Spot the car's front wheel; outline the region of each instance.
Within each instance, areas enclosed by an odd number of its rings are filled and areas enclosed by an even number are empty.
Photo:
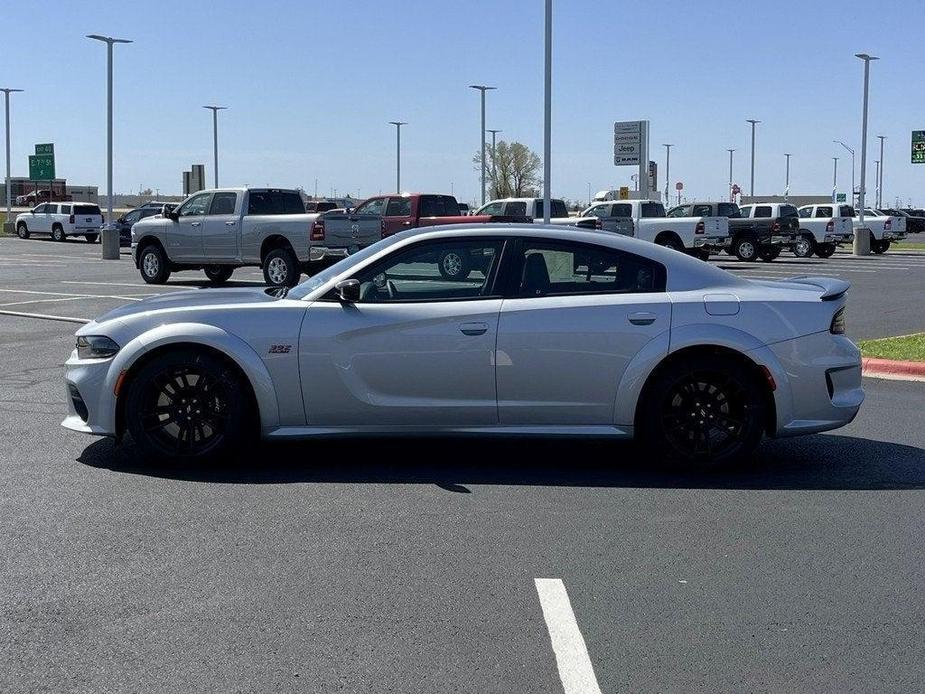
[[[723,464],[741,460],[754,450],[762,437],[766,415],[766,405],[761,389],[763,385],[743,364],[718,355],[703,355],[675,361],[663,367],[646,389],[639,420],[642,439],[666,462]]]
[[[52,229],[52,237],[54,241],[59,242],[63,242],[67,239],[65,233],[62,226],[55,224]]]
[[[17,225],[17,234],[19,238],[23,239],[27,239],[30,237],[30,233],[26,224],[25,223],[21,223]]]
[[[802,234],[797,240],[792,247],[793,255],[799,258],[806,258],[811,256],[815,249],[815,240],[810,234]]]
[[[139,267],[143,278],[146,283],[155,284],[165,284],[169,277],[171,272],[165,253],[160,246],[151,244],[145,247],[141,252],[139,259]]]
[[[247,387],[241,375],[218,356],[190,349],[179,349],[156,358],[143,366],[127,385],[125,424],[143,457],[153,462],[203,462],[216,459],[240,447],[252,432],[253,415],[251,399],[243,396]]]
[[[211,266],[207,266],[204,270],[206,276],[211,283],[216,284],[223,284],[232,276],[234,268],[229,266],[219,265],[213,265]]]

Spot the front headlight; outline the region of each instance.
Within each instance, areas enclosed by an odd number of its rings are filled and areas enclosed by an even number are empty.
[[[120,349],[119,345],[109,338],[104,336],[79,336],[76,342],[78,357],[82,359],[99,359],[108,358],[114,356]]]

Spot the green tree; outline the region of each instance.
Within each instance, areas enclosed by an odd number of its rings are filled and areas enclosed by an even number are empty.
[[[498,140],[495,155],[493,159],[490,145],[486,147],[486,182],[489,198],[494,199],[509,197],[531,197],[537,194],[542,182],[540,175],[542,162],[538,154],[522,143]],[[472,158],[477,171],[481,172],[481,160],[480,151]]]

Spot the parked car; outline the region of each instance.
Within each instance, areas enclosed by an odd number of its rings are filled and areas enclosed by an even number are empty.
[[[333,210],[339,207],[338,203],[334,201],[324,200],[310,200],[305,203],[305,211],[309,213],[319,213]]]
[[[818,257],[827,258],[834,254],[836,247],[853,242],[853,225],[854,209],[851,205],[827,203],[823,204],[801,206],[798,210],[800,236],[791,248],[794,255],[803,258],[808,257],[815,253]]]
[[[711,251],[718,251],[729,244],[729,221],[723,216],[688,217],[676,216],[669,218],[661,202],[645,200],[622,200],[596,203],[581,213],[582,217],[595,219],[598,223],[598,228],[634,237],[696,256],[703,260],[708,259]]]
[[[901,241],[906,238],[906,218],[894,216],[872,208],[865,208],[864,213],[865,217],[864,225],[870,232],[870,250],[876,254],[883,254],[889,249],[892,243]],[[855,216],[854,221],[855,234],[861,228],[859,216]]]
[[[534,223],[543,223],[544,219],[543,198],[506,198],[488,202],[476,211],[474,216],[486,215],[491,216],[503,216],[514,219],[531,218]],[[550,224],[574,226],[584,228],[600,228],[596,218],[587,216],[571,217],[564,200],[552,198],[550,202]]]
[[[230,188],[203,191],[190,196],[174,210],[136,222],[132,228],[133,258],[145,281],[154,284],[165,283],[172,272],[202,269],[212,283],[222,283],[228,280],[236,267],[257,266],[262,267],[266,283],[275,286],[294,286],[303,270],[311,271],[313,263],[329,256],[342,257],[380,239],[378,225],[374,234],[360,235],[347,241],[312,234],[312,226],[319,215],[306,213],[299,191],[267,188]]]
[[[66,362],[67,414],[61,425],[73,431],[118,438],[129,432],[139,453],[152,460],[191,465],[210,459],[222,462],[254,436],[278,441],[324,435],[547,434],[641,439],[652,451],[649,461],[675,460],[694,465],[746,461],[763,436],[786,437],[835,429],[853,421],[864,399],[859,349],[844,335],[847,282],[829,277],[754,282],[660,246],[617,235],[564,227],[473,225],[401,232],[342,261],[287,292],[252,288],[168,293],[115,309],[76,331],[77,345]],[[457,282],[444,279],[434,265],[442,250],[462,248],[489,259],[486,269]]]
[[[728,221],[728,237],[721,250],[727,253],[734,253],[734,248],[738,249],[740,253],[747,248],[744,241],[750,241],[757,248],[761,248],[755,222],[743,217],[737,203],[725,201],[699,201],[676,206],[668,210],[667,214],[668,218],[685,217],[697,217],[701,216],[710,217],[725,217]]]
[[[23,239],[27,239],[34,234],[48,234],[56,241],[65,241],[68,236],[82,236],[91,244],[98,239],[103,220],[100,208],[93,203],[42,203],[31,210],[20,214],[16,217],[15,226],[18,236]]]
[[[71,201],[71,196],[47,190],[38,190],[22,195],[16,197],[16,204],[20,206],[33,206],[40,202]]]
[[[115,222],[118,226],[120,238],[120,245],[127,246],[131,245],[131,229],[133,225],[142,219],[162,214],[165,207],[168,211],[177,208],[177,203],[170,203],[150,201],[120,216]]]
[[[466,203],[462,203],[458,203],[459,211],[461,215],[470,215],[471,211],[469,205]]]
[[[919,233],[925,230],[925,215],[915,215],[907,210],[894,208],[892,209],[886,209],[882,210],[885,214],[897,217],[901,217],[905,219],[905,230],[907,234],[912,233]]]
[[[741,260],[753,261],[757,258],[769,262],[777,258],[782,250],[793,246],[800,239],[798,210],[794,205],[787,203],[751,203],[739,207],[742,217],[753,221],[757,248],[752,238],[740,237],[734,240],[730,251]]]

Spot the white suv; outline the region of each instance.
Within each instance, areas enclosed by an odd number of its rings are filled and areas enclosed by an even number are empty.
[[[103,219],[100,207],[91,203],[42,203],[30,211],[18,215],[16,219],[17,236],[25,240],[33,234],[50,234],[55,241],[64,241],[67,236],[82,235],[88,242],[93,243],[98,239]]]

